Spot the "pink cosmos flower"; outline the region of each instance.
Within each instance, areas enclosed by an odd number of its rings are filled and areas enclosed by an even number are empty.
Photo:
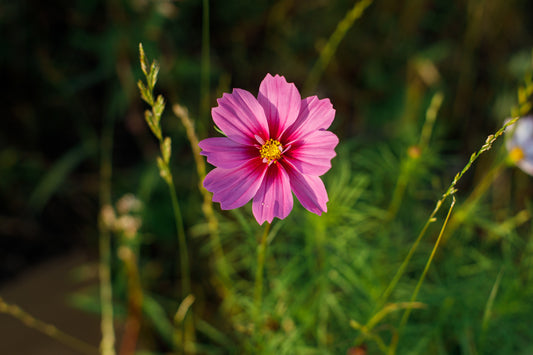
[[[204,187],[213,194],[213,201],[220,203],[222,209],[226,210],[241,207],[253,198],[252,211],[258,223],[262,224],[267,220],[270,224],[275,216],[282,219],[288,216],[293,206],[292,192],[306,209],[318,215],[327,211],[328,194],[320,177],[331,168],[331,160],[336,154],[334,150],[339,141],[336,135],[326,130],[331,124],[336,113],[329,99],[318,99],[316,95],[302,99],[299,92],[293,83],[288,83],[283,76],[267,74],[261,83],[257,100],[250,92],[235,88],[231,94],[224,94],[218,101],[218,106],[212,109],[212,115],[215,123],[226,136],[203,139],[199,145],[208,162],[216,167],[205,178]]]

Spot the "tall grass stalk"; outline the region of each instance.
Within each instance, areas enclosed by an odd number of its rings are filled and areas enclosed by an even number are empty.
[[[159,65],[155,60],[149,65],[144,52],[142,44],[140,42],[139,47],[141,67],[146,79],[146,85],[139,79],[138,84],[142,99],[151,106],[151,110],[145,111],[145,118],[148,125],[152,132],[159,141],[161,155],[157,159],[160,175],[167,184],[171,198],[177,235],[178,237],[181,278],[181,295],[183,299],[189,296],[191,292],[190,272],[188,250],[182,216],[172,173],[169,165],[172,150],[170,137],[164,137],[160,125],[160,120],[165,107],[165,101],[161,95],[154,99],[153,91],[159,71]],[[189,348],[193,346],[195,337],[195,331],[191,312],[189,312],[185,319],[184,324],[175,324],[177,339],[181,339],[181,345],[186,352],[195,350]]]
[[[456,202],[455,196],[452,196],[452,202],[449,209],[446,217],[434,246],[422,273],[413,292],[409,302],[415,302],[423,282],[425,278],[433,260],[437,250],[440,244],[443,234],[452,212]],[[412,309],[411,307],[406,308],[402,317],[398,331],[392,340],[391,345],[389,349],[389,355],[392,355],[396,353],[396,349],[401,332],[403,328],[407,322]]]
[[[495,299],[498,291],[502,276],[503,276],[503,267],[498,274],[495,281],[486,304],[483,316],[482,325],[482,335],[486,334],[486,330],[487,330],[494,302]],[[481,342],[482,344],[485,342]]]
[[[420,161],[421,156],[427,148],[433,129],[436,118],[444,98],[442,92],[437,92],[434,95],[426,112],[424,124],[421,132],[420,139],[417,146],[413,147],[416,154],[409,154],[402,164],[401,169],[396,186],[393,192],[387,215],[387,220],[390,221],[395,217],[399,209],[406,188],[411,178],[411,175]]]
[[[107,209],[111,208],[111,188],[112,166],[112,154],[113,142],[114,122],[113,115],[109,115],[105,120],[102,133],[101,144],[100,180],[99,189],[100,208],[101,212],[100,219],[98,224],[99,230],[99,251],[100,255],[99,262],[100,295],[101,313],[101,327],[102,337],[100,347],[102,355],[115,355],[115,334],[113,320],[112,284],[111,279],[111,235],[110,226],[104,222],[103,214]]]
[[[200,153],[199,142],[193,123],[186,108],[174,103],[172,108],[174,113],[181,121],[186,130],[187,137],[190,143],[194,158],[198,177],[198,188],[203,197],[202,210],[206,219],[208,224],[208,228],[214,250],[215,262],[217,268],[221,273],[224,279],[228,279],[230,274],[230,268],[225,258],[220,238],[218,221],[215,215],[212,202],[212,194],[203,187],[203,182],[206,175],[206,164]]]
[[[128,282],[128,313],[124,327],[124,331],[119,354],[124,355],[134,354],[136,350],[138,340],[141,327],[143,292],[141,287],[140,278],[138,267],[138,252],[133,250],[132,246],[122,245],[119,250],[119,256],[124,263],[126,270]]]
[[[489,135],[481,148],[476,152],[471,155],[469,160],[463,169],[458,173],[456,175],[446,191],[436,203],[435,207],[428,218],[419,234],[409,250],[401,265],[378,301],[378,313],[385,305],[389,298],[405,271],[407,266],[418,246],[422,238],[425,234],[430,224],[436,221],[435,217],[445,200],[450,196],[455,194],[456,190],[456,186],[458,182],[462,177],[470,168],[473,163],[477,160],[480,155],[489,150],[490,150],[494,142],[504,133],[505,129],[515,123],[521,117],[515,117],[502,126],[495,134]],[[371,332],[370,321],[373,317],[371,317],[369,321],[363,326],[367,332]]]
[[[210,50],[209,17],[209,0],[203,0],[202,5],[202,38],[201,61],[200,97],[200,114],[199,115],[201,121],[207,119],[210,103],[210,94],[209,96],[210,88]]]
[[[309,93],[315,89],[323,73],[329,64],[336,51],[339,44],[353,24],[358,19],[362,16],[366,8],[372,4],[373,0],[362,0],[355,3],[353,7],[337,25],[335,30],[321,51],[319,58],[312,68],[303,87],[303,93]]]
[[[483,177],[483,179],[479,182],[463,204],[458,209],[451,218],[449,225],[443,238],[443,243],[447,240],[461,224],[470,214],[475,207],[477,203],[482,196],[508,165],[508,161],[505,159],[501,159],[501,161],[487,173]]]

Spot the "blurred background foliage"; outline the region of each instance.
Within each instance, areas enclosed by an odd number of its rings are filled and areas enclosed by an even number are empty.
[[[351,318],[363,324],[372,316],[380,296],[445,188],[489,134],[498,129],[517,101],[516,90],[531,67],[533,2],[524,0],[462,1],[426,0],[379,0],[370,5],[345,36],[317,85],[304,94],[330,98],[337,112],[332,129],[340,138],[337,157],[325,179],[330,194],[329,213],[319,219],[298,207],[286,220],[276,222],[267,272],[269,295],[264,302],[273,313],[265,331],[265,353],[343,353],[352,346],[368,343],[370,354],[376,345],[348,325]],[[8,280],[29,266],[74,248],[97,257],[101,133],[106,123],[113,122],[112,149],[112,201],[130,192],[143,202],[142,227],[139,236],[141,283],[153,302],[146,301],[147,323],[143,325],[143,342],[162,351],[172,348],[163,314],[171,318],[179,302],[176,291],[177,244],[168,194],[155,165],[158,147],[146,125],[136,83],[141,76],[137,47],[141,41],[149,58],[159,60],[161,67],[156,93],[162,93],[170,104],[179,103],[188,108],[200,138],[214,133],[211,118],[201,107],[202,2],[198,0],[167,1],[133,0],[87,0],[43,2],[25,0],[0,3],[3,119],[0,139],[0,281]],[[531,178],[516,169],[507,169],[496,179],[486,199],[465,209],[453,238],[447,239],[420,297],[427,311],[413,311],[402,353],[487,353],[514,354],[531,352],[533,246],[529,223]],[[313,65],[339,22],[353,6],[354,1],[298,0],[210,1],[210,46],[209,107],[225,92],[236,86],[256,93],[265,73],[281,74],[302,90]],[[208,353],[238,353],[244,343],[239,310],[246,309],[246,299],[227,301],[217,289],[207,239],[193,159],[184,129],[168,107],[161,123],[173,142],[172,166],[189,240],[193,286],[198,316],[204,322],[199,341]],[[245,295],[255,263],[255,244],[259,229],[247,208],[220,214],[220,233],[230,262],[236,270],[235,293]],[[396,215],[390,220],[387,214],[395,188],[409,158],[409,147],[417,145],[429,103],[437,91],[444,97],[428,148],[407,175],[408,183]],[[492,167],[502,160],[501,142],[459,183],[460,206]],[[407,301],[435,240],[431,238],[421,248],[393,296],[396,301]],[[504,268],[494,323],[481,323],[490,290]],[[118,315],[127,293],[120,262],[115,255],[113,265]],[[388,324],[380,329],[390,338]],[[522,220],[509,219],[523,211]],[[78,304],[90,309],[90,300]]]

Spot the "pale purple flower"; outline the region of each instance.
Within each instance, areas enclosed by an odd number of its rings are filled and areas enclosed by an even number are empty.
[[[199,144],[208,162],[216,167],[205,178],[204,187],[213,193],[213,201],[220,203],[222,209],[226,210],[241,207],[253,198],[252,211],[258,223],[262,224],[267,220],[270,224],[275,216],[282,219],[288,216],[293,206],[292,192],[306,209],[318,215],[327,211],[328,194],[320,177],[331,168],[331,160],[336,154],[334,150],[339,141],[336,135],[326,130],[331,124],[336,113],[329,99],[319,99],[315,96],[302,99],[299,92],[293,83],[288,83],[283,76],[267,74],[261,83],[257,100],[250,92],[235,88],[231,94],[224,94],[218,101],[218,106],[212,109],[212,115],[215,123],[226,136],[204,139]]]
[[[533,176],[533,116],[528,116],[520,118],[516,123],[506,129],[507,136],[506,137],[506,147],[509,152],[511,161],[517,165],[522,170],[528,174]]]

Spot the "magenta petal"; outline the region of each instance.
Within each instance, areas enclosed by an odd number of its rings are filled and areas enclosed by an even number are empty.
[[[319,100],[317,96],[311,96],[313,97],[308,97],[302,100],[298,117],[292,126],[288,128],[284,135],[285,136],[284,141],[289,142],[299,139],[317,130],[325,130],[330,126],[335,116],[335,111],[329,99],[325,99]]]
[[[328,196],[324,185],[320,177],[312,175],[303,175],[293,168],[294,169],[287,168],[290,180],[291,188],[299,201],[306,209],[320,216],[322,212],[327,212],[327,208],[326,204],[328,201]]]
[[[241,167],[237,169],[228,169],[216,168],[209,173],[204,180],[204,187],[209,191],[213,193],[213,202],[220,202],[222,209],[226,210],[240,207],[247,203],[256,193],[262,182],[268,165],[261,162],[259,158],[245,164]]]
[[[272,164],[269,168],[253,200],[252,208],[254,216],[260,225],[266,221],[270,224],[275,216],[282,219],[288,216],[293,206],[293,200],[289,178],[288,174],[280,164]]]
[[[333,133],[329,131],[315,131],[305,137],[302,141],[298,141],[294,144],[291,147],[286,154],[285,157],[298,171],[304,174],[320,176],[326,173],[331,167],[331,159],[336,156],[334,149],[337,145],[339,141],[338,137]]]
[[[237,143],[226,137],[215,137],[205,139],[199,142],[199,145],[202,150],[201,155],[207,156],[207,161],[216,167],[227,169],[236,168],[242,165],[248,161],[258,156],[258,152],[257,148]]]
[[[273,76],[268,73],[261,83],[258,96],[258,100],[264,109],[265,114],[267,118],[270,130],[270,138],[278,139],[285,129],[292,125],[296,120],[300,111],[301,97],[299,91],[293,83],[287,83],[284,77],[279,75]]]
[[[247,91],[240,89],[234,89],[232,94],[224,94],[221,98],[217,100],[219,106],[212,109],[212,115],[215,123],[226,135],[230,139],[238,143],[245,144],[252,144],[255,140],[255,135],[268,139],[268,123],[263,108],[252,94]]]

